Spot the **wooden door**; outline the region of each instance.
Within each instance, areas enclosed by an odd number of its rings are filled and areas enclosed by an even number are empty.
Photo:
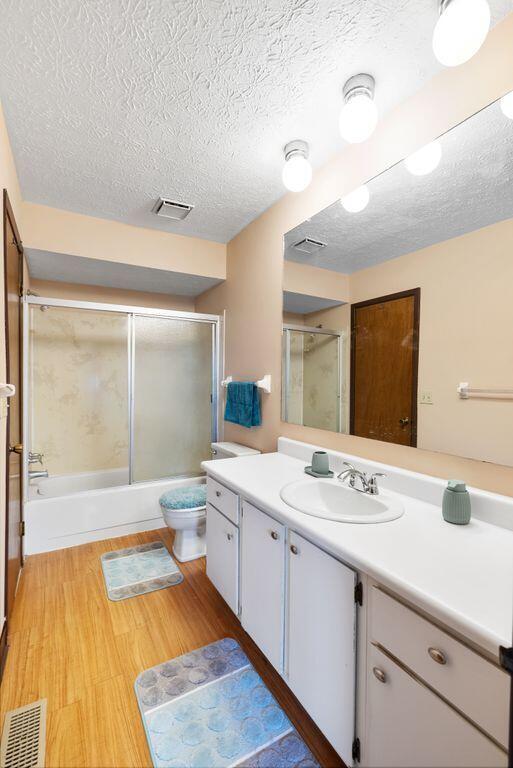
[[[416,446],[417,438],[417,383],[418,361],[418,335],[420,300],[420,288],[363,302],[352,305],[351,364],[351,434],[403,445]]]
[[[289,532],[287,626],[286,679],[292,691],[346,764],[352,764],[352,748],[355,731],[356,606],[355,601],[356,572],[295,533]]]
[[[22,249],[21,242],[6,190],[4,190],[4,265],[7,381],[16,386],[16,395],[8,399],[7,436],[6,538],[6,567],[5,596],[6,616],[8,621],[12,609],[22,563],[21,529],[22,513],[22,459],[21,455],[22,427],[22,412],[21,309],[20,296],[22,292]]]
[[[241,556],[241,622],[243,627],[277,670],[281,672],[283,667],[284,582],[285,564],[285,527],[247,502],[243,502],[242,511]]]

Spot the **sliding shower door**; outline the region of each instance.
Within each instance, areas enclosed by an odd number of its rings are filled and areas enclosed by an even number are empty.
[[[132,320],[132,430],[131,451],[132,483],[171,477],[199,475],[201,462],[210,457],[210,444],[215,430],[215,374],[216,324],[208,321],[193,320],[141,315],[133,315]]]

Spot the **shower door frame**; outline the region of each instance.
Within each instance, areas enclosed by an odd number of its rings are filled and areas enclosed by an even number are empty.
[[[149,482],[157,482],[168,478],[156,478],[151,480],[133,481],[134,436],[135,374],[134,360],[135,356],[135,316],[142,316],[212,324],[211,433],[212,442],[218,441],[221,420],[219,410],[219,388],[221,379],[223,355],[222,336],[223,316],[164,309],[42,297],[29,294],[23,297],[23,432],[24,440],[29,441],[30,395],[31,370],[30,363],[30,306],[43,306],[105,312],[126,315],[127,323],[128,395],[127,400],[129,431],[129,449],[128,453],[129,471],[128,485],[136,485]],[[23,454],[23,500],[28,501],[28,449]],[[183,476],[175,476],[168,479],[179,479]]]
[[[282,337],[284,337],[284,343],[282,339],[282,365],[285,369],[282,372],[282,420],[287,423],[289,414],[290,366],[291,362],[290,357],[291,350],[290,343],[290,332],[299,332],[307,334],[328,335],[338,338],[337,346],[338,354],[338,392],[337,427],[336,432],[340,433],[343,417],[342,418],[343,402],[342,398],[343,378],[344,361],[343,359],[345,334],[344,331],[339,331],[295,324],[286,323],[282,325]]]

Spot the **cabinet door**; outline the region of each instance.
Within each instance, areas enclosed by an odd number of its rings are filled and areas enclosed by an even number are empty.
[[[281,672],[283,665],[284,577],[284,543],[285,527],[247,502],[243,502],[241,532],[241,621],[242,625],[276,669]]]
[[[363,757],[364,763],[370,767],[389,766],[394,768],[424,766],[435,768],[496,768],[507,765],[507,755],[478,730],[431,691],[398,666],[374,646],[369,646],[367,697],[367,734]]]
[[[355,696],[355,677],[356,611],[354,593],[356,578],[355,572],[298,535],[290,531],[288,559],[289,568],[287,626],[287,680],[290,687],[315,722],[347,765],[352,764],[352,743],[354,738]]]
[[[207,528],[206,532],[207,544],[207,560],[206,571],[209,578],[234,613],[238,614],[238,566],[239,532],[236,526],[213,507],[207,503]]]

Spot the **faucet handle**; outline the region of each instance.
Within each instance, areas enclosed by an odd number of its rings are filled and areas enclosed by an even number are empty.
[[[356,471],[356,467],[355,469],[354,465],[347,461],[345,461],[344,460],[343,465],[348,467],[350,470],[355,471]]]
[[[378,477],[386,477],[386,473],[377,472],[370,475],[367,480],[368,484],[369,493],[372,495],[379,495],[379,490],[377,480]]]

